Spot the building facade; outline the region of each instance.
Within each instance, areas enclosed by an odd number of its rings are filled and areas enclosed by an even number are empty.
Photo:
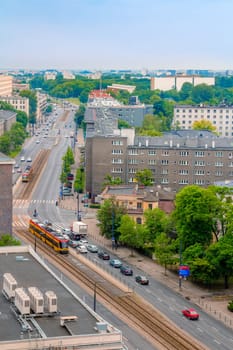
[[[12,125],[12,124],[16,122],[16,112],[7,110],[0,110],[0,136],[4,134],[7,131],[9,131]]]
[[[1,75],[0,73],[0,96],[11,96],[13,91],[13,77],[11,76],[5,75]]]
[[[196,106],[184,105],[177,105],[174,107],[173,120],[173,124],[174,128],[187,129],[192,129],[192,126],[195,121],[206,120],[210,121],[216,128],[217,133],[222,136],[233,137],[233,106],[222,105],[218,106],[210,106],[200,105]]]
[[[19,110],[25,112],[29,117],[29,99],[25,97],[15,96],[2,96],[1,98],[0,96],[0,100],[12,105],[16,110]]]
[[[39,124],[43,122],[44,114],[45,110],[47,106],[47,95],[43,93],[39,92],[41,91],[36,91],[37,105],[36,116],[36,120]]]
[[[0,197],[0,236],[3,234],[12,234],[12,220],[13,216],[12,211],[12,202],[13,198],[12,189],[12,168],[15,161],[4,155],[5,154],[0,153],[0,182],[1,186]]]
[[[104,136],[99,135],[86,138],[85,160],[87,181],[86,184],[86,190],[91,193],[92,198],[101,193],[106,175],[109,175],[114,178],[120,178],[124,184],[134,183],[136,174],[139,170],[150,169],[152,173],[152,178],[153,184],[169,188],[173,191],[177,191],[187,185],[195,184],[202,186],[207,186],[213,184],[217,181],[224,181],[229,179],[233,179],[233,138],[231,143],[228,138],[219,137],[208,131],[193,131],[182,130],[168,133],[160,137],[135,136],[133,142],[126,137],[120,135]]]
[[[156,77],[152,77],[151,80],[151,90],[157,90],[167,91],[172,89],[176,89],[177,91],[181,90],[182,87],[184,83],[189,83],[193,85],[194,86],[201,84],[211,85],[215,85],[215,78],[213,77],[203,77],[192,75],[194,76],[184,75],[178,75],[176,76]]]

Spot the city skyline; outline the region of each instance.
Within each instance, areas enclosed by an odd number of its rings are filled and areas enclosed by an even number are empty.
[[[233,49],[231,33],[231,15],[233,11],[233,2],[229,0],[193,0],[187,1],[181,0],[66,0],[32,1],[28,0],[9,0],[1,4],[0,19],[0,43],[1,47],[0,56],[0,69],[64,69],[69,70],[90,69],[94,70],[115,69],[148,69],[152,70],[161,69],[205,69],[216,70],[233,69],[232,59]]]

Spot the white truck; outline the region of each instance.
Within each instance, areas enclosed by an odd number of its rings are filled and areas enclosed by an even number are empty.
[[[72,230],[72,235],[76,236],[80,238],[86,237],[88,233],[88,225],[86,223],[79,221],[74,221],[71,228]]]

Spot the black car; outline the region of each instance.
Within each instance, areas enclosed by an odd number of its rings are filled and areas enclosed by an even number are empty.
[[[107,252],[101,251],[99,252],[98,253],[98,257],[104,260],[109,260],[110,258],[109,254]]]
[[[133,271],[129,266],[123,265],[120,267],[120,272],[125,275],[130,276],[134,275],[133,274]]]

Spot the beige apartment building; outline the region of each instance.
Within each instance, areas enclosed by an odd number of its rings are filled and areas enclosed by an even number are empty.
[[[19,110],[25,112],[29,117],[29,99],[25,97],[17,96],[2,96],[1,98],[0,96],[0,100],[12,105],[16,110]]]
[[[47,95],[37,90],[36,94],[37,102],[36,120],[38,123],[42,123],[43,121],[44,116],[44,112],[47,106]]]
[[[173,127],[183,129],[192,129],[192,126],[195,121],[206,120],[210,121],[216,128],[217,133],[221,136],[228,137],[233,137],[233,106],[222,105],[218,106],[210,106],[200,105],[196,106],[184,105],[177,105],[174,107],[173,120]]]
[[[10,96],[12,95],[13,87],[13,78],[12,76],[4,75],[0,74],[0,96]]]
[[[203,77],[192,75],[194,76],[183,75],[179,75],[177,76],[156,77],[151,77],[151,90],[156,90],[167,91],[173,89],[177,89],[175,90],[180,91],[184,83],[189,83],[193,85],[194,86],[201,84],[211,85],[215,85],[215,78],[213,77]]]

